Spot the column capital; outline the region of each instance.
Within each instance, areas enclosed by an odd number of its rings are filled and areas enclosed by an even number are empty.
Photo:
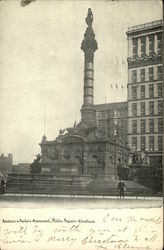
[[[98,48],[97,41],[96,41],[94,32],[92,26],[93,19],[93,15],[91,10],[89,7],[88,12],[88,14],[85,20],[87,25],[88,25],[88,26],[85,32],[84,37],[84,38],[81,44],[81,48],[85,54],[85,60],[87,60],[89,62],[93,62],[93,57],[94,53],[97,49]]]

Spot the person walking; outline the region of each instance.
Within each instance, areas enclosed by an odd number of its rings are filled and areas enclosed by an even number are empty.
[[[118,184],[117,189],[120,195],[120,200],[122,196],[124,200],[124,193],[126,190],[126,188],[124,183],[121,179],[120,182]]]
[[[3,177],[2,176],[1,185],[1,194],[4,194],[5,192],[5,182]]]

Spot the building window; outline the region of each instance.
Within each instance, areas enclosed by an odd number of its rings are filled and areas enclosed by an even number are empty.
[[[158,133],[162,133],[163,131],[163,122],[162,118],[158,118]]]
[[[141,104],[141,116],[144,116],[145,114],[145,102],[141,102],[140,106]]]
[[[161,54],[162,54],[162,33],[158,33],[157,36],[157,42],[158,52],[156,53]]]
[[[149,54],[151,57],[154,53],[154,34],[150,35],[149,36]]]
[[[119,129],[119,134],[123,135],[125,130],[125,125],[123,121],[119,120],[119,126],[118,131]]]
[[[108,116],[109,118],[113,117],[113,110],[108,110]]]
[[[162,83],[158,83],[158,97],[162,97]]]
[[[162,100],[158,100],[158,115],[162,115],[163,105]]]
[[[138,49],[138,39],[137,38],[133,38],[132,40],[133,46],[133,58],[136,58]]]
[[[141,85],[140,90],[141,99],[144,99],[145,97],[145,85]]]
[[[132,137],[132,150],[135,151],[136,151],[137,147],[137,137]]]
[[[136,117],[137,115],[137,104],[136,103],[132,103],[132,116]]]
[[[145,119],[142,119],[141,122],[141,133],[145,133]]]
[[[149,81],[153,81],[154,79],[154,69],[155,68],[151,67],[147,70],[149,70],[148,73],[149,77]]]
[[[154,115],[154,101],[150,101],[149,104],[149,115]]]
[[[158,136],[158,150],[161,151],[162,151],[163,148],[162,145],[163,147],[162,142],[162,136]]]
[[[132,120],[132,133],[135,134],[137,133],[137,120]]]
[[[149,136],[149,150],[152,151],[154,150],[154,136]]]
[[[124,111],[125,110],[121,109],[119,111],[119,117],[124,117]]]
[[[154,133],[154,119],[149,119],[149,131],[150,133]]]
[[[137,81],[137,70],[132,70],[132,83],[136,83]]]
[[[144,57],[146,53],[146,37],[144,36],[145,37],[141,37],[141,57]]]
[[[140,143],[141,147],[141,151],[145,151],[145,136],[141,136],[141,140]]]
[[[101,112],[100,117],[100,119],[107,119],[107,114],[105,112]]]
[[[162,66],[158,66],[157,69],[157,78],[158,80],[162,80]]]
[[[132,86],[132,99],[135,100],[137,99],[137,87],[136,86]]]
[[[145,69],[141,69],[140,72],[140,76],[141,82],[145,82]]]
[[[153,98],[154,96],[154,85],[153,84],[149,84],[149,98]]]

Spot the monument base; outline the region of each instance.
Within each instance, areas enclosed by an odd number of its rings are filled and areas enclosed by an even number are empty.
[[[111,180],[100,179],[93,179],[91,175],[67,175],[69,174],[64,175],[58,174],[59,175],[53,174],[9,174],[10,182],[6,189],[6,193],[34,194],[65,195],[90,195],[113,196],[117,196],[118,194],[117,190],[118,180]],[[124,194],[133,195],[139,195],[143,196],[152,194],[151,190],[133,181],[124,181],[126,186],[127,192]]]

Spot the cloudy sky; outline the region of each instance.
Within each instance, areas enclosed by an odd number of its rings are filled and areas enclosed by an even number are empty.
[[[75,1],[37,0],[33,2],[25,7],[21,7],[20,0],[5,0],[0,3],[0,120],[0,153],[8,154],[13,152],[14,163],[23,162],[32,162],[36,153],[40,153],[40,148],[38,144],[41,140],[44,130],[44,112],[46,103],[46,134],[49,140],[53,140],[58,134],[59,129],[72,126],[75,120],[80,121],[80,110],[83,99],[83,53],[80,49],[81,42],[86,28],[85,19],[89,7],[91,8],[94,16],[94,22],[93,24],[98,44],[98,49],[95,54],[95,103],[112,102],[126,100],[127,88],[127,45],[126,32],[129,26],[136,25],[157,20],[162,18],[162,6],[161,1],[147,0],[128,1],[124,0],[120,1]]]

